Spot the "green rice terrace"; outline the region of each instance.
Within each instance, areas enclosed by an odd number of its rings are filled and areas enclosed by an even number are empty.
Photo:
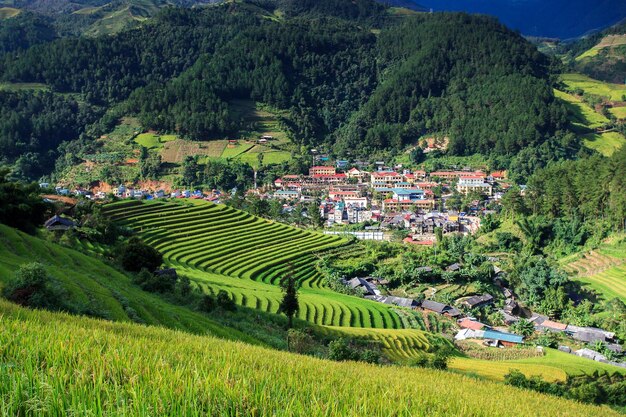
[[[10,416],[42,415],[57,416],[275,416],[476,416],[603,416],[608,417],[621,415],[605,406],[588,405],[453,373],[427,369],[384,367],[352,362],[339,363],[206,336],[197,336],[161,328],[109,322],[62,314],[28,310],[0,300],[0,342],[3,365],[0,369],[0,414]]]
[[[582,283],[584,286],[593,290],[601,297],[607,300],[617,297],[626,302],[626,237],[618,235],[610,241],[605,243],[596,249],[571,257],[567,258],[563,261],[565,270],[576,280]]]
[[[159,202],[144,203],[137,201],[114,203],[105,207],[104,213],[113,219],[131,228],[149,244],[161,252],[167,264],[179,270],[207,293],[216,293],[220,290],[227,291],[238,304],[272,313],[277,312],[282,295],[279,282],[285,274],[292,273],[301,285],[299,318],[319,325],[394,329],[401,328],[424,328],[415,320],[413,312],[405,312],[380,303],[338,293],[326,288],[315,266],[319,254],[346,247],[349,241],[337,236],[329,236],[262,219],[226,206],[199,201],[188,200],[183,203]]]

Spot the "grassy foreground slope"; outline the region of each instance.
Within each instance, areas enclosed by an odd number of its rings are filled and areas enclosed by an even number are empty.
[[[137,320],[150,325],[159,325],[200,334],[209,333],[231,339],[245,340],[251,343],[259,343],[234,329],[227,329],[211,320],[207,317],[183,307],[172,305],[132,284],[130,278],[116,269],[97,259],[68,248],[28,235],[6,226],[0,224],[0,285],[10,279],[21,265],[35,261],[44,264],[49,273],[61,282],[73,304],[88,306],[94,312],[112,320],[126,322]]]
[[[605,407],[595,407],[441,371],[377,366],[349,362],[336,363],[208,337],[193,336],[180,332],[131,324],[113,323],[52,313],[30,311],[0,300],[0,342],[3,365],[0,369],[0,414],[26,416],[96,415],[159,416],[428,416],[615,416],[619,414]]]
[[[184,200],[175,202],[154,202],[124,201],[106,206],[104,212],[113,219],[133,229],[148,243],[160,251],[164,256],[165,262],[186,275],[207,293],[215,293],[220,290],[228,291],[238,304],[274,313],[277,312],[282,295],[278,284],[290,270],[301,284],[299,318],[319,325],[352,327],[397,328],[409,327],[393,309],[386,305],[357,297],[341,294],[325,288],[322,278],[315,266],[319,253],[343,247],[349,243],[345,239],[296,228],[259,218],[223,205],[217,205],[200,200]]]

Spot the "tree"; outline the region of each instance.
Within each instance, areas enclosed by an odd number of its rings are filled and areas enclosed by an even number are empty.
[[[514,323],[511,327],[511,329],[514,333],[522,335],[526,337],[531,336],[534,332],[534,327],[533,323],[523,318],[521,318],[518,322]]]
[[[216,300],[216,302],[217,306],[227,311],[235,311],[236,309],[236,304],[226,291],[222,290],[220,290],[217,295]]]
[[[299,309],[297,282],[293,274],[293,269],[291,265],[289,267],[289,271],[280,283],[283,290],[283,298],[279,307],[279,311],[287,316],[288,320],[288,328],[293,328],[293,318]]]
[[[0,222],[29,233],[33,233],[37,226],[41,225],[45,218],[45,214],[49,207],[43,200],[40,195],[41,190],[37,184],[26,185],[9,181],[8,177],[9,171],[0,167]]]
[[[150,246],[145,244],[138,237],[132,237],[126,244],[122,245],[119,251],[119,259],[122,267],[128,271],[134,272],[138,272],[145,268],[149,271],[152,272],[159,268],[163,262],[163,258],[162,254]]]
[[[53,310],[63,310],[67,307],[64,301],[67,297],[67,295],[56,279],[49,275],[46,269],[41,263],[34,262],[28,264],[22,265],[16,272],[13,278],[5,286],[2,291],[2,295],[12,302],[28,307],[35,308],[41,308]]]

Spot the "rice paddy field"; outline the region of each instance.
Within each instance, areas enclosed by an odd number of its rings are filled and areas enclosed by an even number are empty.
[[[626,144],[626,138],[618,132],[607,132],[603,133],[594,133],[583,135],[583,142],[586,147],[593,149],[605,156],[610,156],[617,150]]]
[[[162,135],[154,133],[143,133],[136,136],[135,141],[139,145],[149,149],[153,149],[157,150],[163,148],[165,143],[173,141],[179,138],[175,135]]]
[[[16,8],[8,7],[0,7],[0,19],[5,19],[12,18],[18,16],[21,12],[21,10]]]
[[[42,239],[28,235],[0,224],[0,285],[7,281],[21,265],[36,261],[42,263],[50,274],[59,280],[68,293],[68,298],[75,304],[86,305],[105,314],[108,319],[121,322],[140,321],[145,324],[158,325],[200,334],[210,333],[221,337],[240,338],[251,343],[256,342],[233,329],[227,329],[209,319],[208,317],[185,308],[170,304],[132,284],[130,277],[96,258]]]
[[[618,84],[613,84],[593,79],[585,75],[574,73],[564,74],[561,76],[561,80],[568,88],[568,90],[582,89],[587,93],[608,98],[609,100],[618,101],[622,101],[622,97],[626,94],[626,85]]]
[[[576,56],[576,61],[581,61],[586,58],[590,58],[598,55],[603,49],[616,47],[622,45],[626,45],[626,35],[619,35],[610,35],[606,36],[596,45],[577,57]]]
[[[593,290],[605,300],[609,300],[617,297],[626,303],[626,237],[619,235],[598,248],[580,255],[567,258],[562,261],[563,267],[570,275],[575,280],[581,282],[584,286]]]
[[[472,373],[491,380],[502,381],[507,373],[512,369],[518,369],[527,376],[537,375],[548,381],[564,381],[570,375],[592,374],[596,372],[601,373],[606,372],[610,374],[615,373],[626,373],[625,369],[593,361],[553,349],[545,349],[545,356],[513,360],[488,361],[474,358],[454,357],[448,367],[453,370]]]
[[[553,90],[556,97],[562,100],[566,103],[571,120],[574,126],[585,128],[594,129],[598,128],[610,122],[607,118],[593,109],[577,97],[567,93],[557,90]]]
[[[411,322],[403,319],[389,306],[357,297],[341,294],[326,288],[315,265],[319,254],[345,246],[349,243],[342,238],[296,228],[259,218],[223,205],[217,205],[200,200],[184,200],[175,202],[152,202],[126,201],[107,205],[103,211],[113,219],[133,229],[148,243],[164,255],[165,262],[187,276],[207,293],[215,293],[221,290],[228,292],[238,304],[272,313],[277,312],[282,295],[279,282],[288,273],[292,273],[301,284],[299,318],[318,325],[396,329],[410,326]]]
[[[308,416],[471,416],[475,417],[524,416],[619,416],[617,412],[605,407],[591,406],[443,371],[379,366],[348,362],[340,363],[261,348],[247,344],[135,324],[114,323],[54,313],[29,311],[0,300],[0,339],[2,365],[0,369],[0,414],[10,416]]]

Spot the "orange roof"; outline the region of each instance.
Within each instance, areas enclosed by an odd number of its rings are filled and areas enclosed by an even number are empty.
[[[485,325],[479,322],[465,318],[463,320],[459,322],[459,326],[463,328],[467,328],[473,330],[479,330],[484,329]]]
[[[399,176],[401,175],[396,172],[391,171],[388,171],[384,172],[374,172],[371,174],[375,177],[384,177],[395,176]]]
[[[566,326],[568,325],[560,323],[548,320],[546,320],[541,323],[541,326],[560,330],[564,330],[568,327]]]

